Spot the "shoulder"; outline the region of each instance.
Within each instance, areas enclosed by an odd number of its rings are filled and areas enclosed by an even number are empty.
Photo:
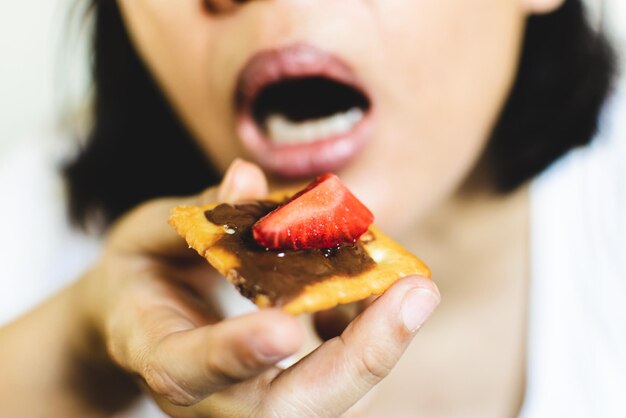
[[[24,138],[1,156],[0,163],[0,193],[3,197],[0,207],[0,249],[2,257],[0,280],[0,324],[24,312],[75,277],[82,260],[90,259],[87,253],[94,253],[95,240],[73,229],[67,222],[64,185],[59,171],[63,158],[67,153],[58,137],[44,135]]]

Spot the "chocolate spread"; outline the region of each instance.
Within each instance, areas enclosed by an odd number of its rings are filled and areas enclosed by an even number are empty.
[[[204,214],[211,223],[224,226],[226,233],[215,245],[238,256],[240,263],[236,270],[229,273],[229,280],[235,284],[242,295],[253,300],[259,295],[265,295],[275,307],[283,305],[299,295],[307,285],[314,284],[334,275],[355,276],[374,267],[375,263],[370,257],[360,242],[353,244],[344,244],[328,249],[298,250],[269,250],[257,243],[252,236],[252,226],[262,217],[276,208],[278,203],[261,201],[256,203],[234,205],[222,204]]]

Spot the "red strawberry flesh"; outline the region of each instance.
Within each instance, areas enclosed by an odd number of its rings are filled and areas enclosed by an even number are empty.
[[[355,243],[373,222],[373,215],[347,188],[335,174],[328,173],[321,176],[290,199],[261,219],[253,227],[253,237],[261,245],[272,250],[287,249],[299,250],[331,248],[343,243]]]

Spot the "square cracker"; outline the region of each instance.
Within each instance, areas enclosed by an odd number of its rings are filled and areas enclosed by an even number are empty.
[[[431,277],[430,269],[419,259],[380,231],[376,226],[371,226],[361,239],[361,243],[366,251],[376,264],[375,267],[355,276],[350,277],[338,275],[328,277],[322,281],[307,285],[301,293],[280,307],[285,311],[294,315],[328,309],[340,304],[345,304],[358,301],[373,295],[380,295],[396,281],[409,275],[420,275],[426,277]],[[236,271],[240,264],[236,254],[215,245],[226,233],[223,226],[214,224],[205,218],[205,211],[212,210],[221,203],[215,203],[202,206],[181,206],[173,209],[169,222],[182,237],[221,274],[234,284],[229,272]],[[272,306],[269,300],[265,295],[259,295],[252,301],[260,307]],[[270,196],[267,200],[283,202],[290,194],[283,193]],[[366,238],[374,237],[373,241]]]

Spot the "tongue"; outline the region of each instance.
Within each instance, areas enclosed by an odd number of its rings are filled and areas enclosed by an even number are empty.
[[[343,135],[349,132],[362,120],[364,115],[363,110],[357,107],[354,107],[346,111],[336,113],[322,118],[305,120],[300,122],[295,122],[291,120],[282,113],[274,113],[269,115],[265,121],[265,126],[268,136],[274,144],[281,145],[308,143],[333,137]]]

